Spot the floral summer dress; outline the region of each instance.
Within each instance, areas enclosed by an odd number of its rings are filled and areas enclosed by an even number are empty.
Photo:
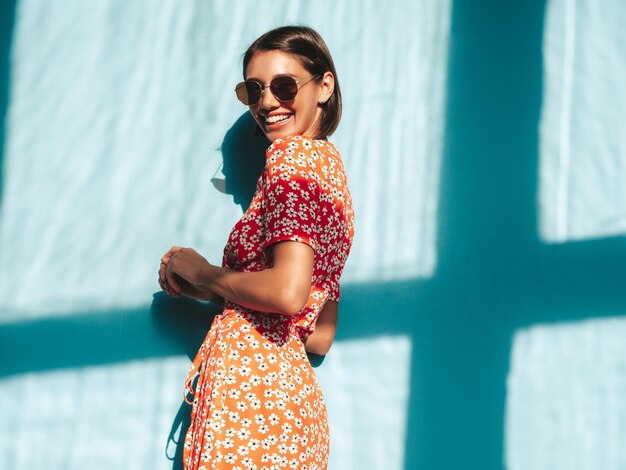
[[[266,153],[266,163],[250,207],[233,228],[224,251],[223,266],[237,271],[259,271],[272,266],[271,245],[288,240],[309,244],[314,250],[314,268],[309,299],[302,311],[294,316],[257,312],[227,301],[223,313],[216,317],[200,349],[187,379],[187,393],[193,396],[191,423],[184,442],[184,468],[189,469],[295,469],[320,470],[328,467],[329,433],[325,403],[302,342],[314,329],[318,315],[327,300],[338,301],[340,276],[351,247],[354,230],[352,204],[340,155],[334,145],[326,141],[294,136],[275,140]],[[197,372],[198,376],[194,392],[191,384]]]

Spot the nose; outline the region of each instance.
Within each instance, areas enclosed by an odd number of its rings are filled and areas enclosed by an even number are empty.
[[[273,94],[270,89],[270,85],[268,84],[263,86],[263,88],[261,91],[261,95],[260,104],[263,109],[270,109],[275,108],[280,106],[280,104]]]

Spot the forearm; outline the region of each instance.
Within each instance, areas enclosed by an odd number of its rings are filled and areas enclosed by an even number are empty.
[[[333,301],[328,301],[320,313],[313,333],[309,335],[304,344],[306,351],[319,355],[326,355],[329,351],[332,345],[336,331],[338,315],[338,303]]]
[[[289,276],[279,270],[272,268],[256,272],[241,272],[209,265],[204,268],[202,275],[201,275],[205,289],[242,306],[258,311],[278,313],[288,315],[294,315],[301,311],[306,303],[308,296]]]
[[[248,308],[259,311],[293,315],[301,311],[309,297],[313,272],[313,249],[307,244],[291,241],[286,241],[271,245],[272,267],[258,272],[241,272],[212,265],[204,258],[191,248],[172,247],[163,257],[160,273],[163,288],[171,290],[172,295],[185,295],[197,298],[203,298],[216,295]]]

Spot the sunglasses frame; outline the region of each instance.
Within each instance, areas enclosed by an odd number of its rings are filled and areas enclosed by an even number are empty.
[[[276,77],[268,84],[263,84],[255,80],[246,80],[237,84],[234,90],[239,101],[246,106],[255,106],[260,102],[266,89],[269,88],[273,96],[280,102],[286,102],[293,101],[301,88],[323,74],[315,74],[299,86],[297,85],[303,81],[301,80],[297,80],[290,76],[282,76]],[[279,98],[272,87],[272,83],[277,80],[281,80],[288,79],[293,80],[296,87],[296,90],[292,98],[284,100]],[[239,95],[239,89],[246,86],[249,83],[256,83],[260,89],[259,98],[255,103],[246,103]],[[250,96],[247,92],[245,96]]]

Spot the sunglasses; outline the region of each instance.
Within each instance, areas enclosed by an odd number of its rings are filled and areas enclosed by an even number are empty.
[[[254,80],[247,80],[238,84],[235,88],[236,95],[240,102],[247,106],[252,106],[257,104],[260,100],[265,88],[269,88],[276,99],[281,102],[286,102],[294,100],[300,88],[313,80],[321,74],[315,74],[298,88],[300,81],[288,76],[274,78],[269,85],[264,85]]]

